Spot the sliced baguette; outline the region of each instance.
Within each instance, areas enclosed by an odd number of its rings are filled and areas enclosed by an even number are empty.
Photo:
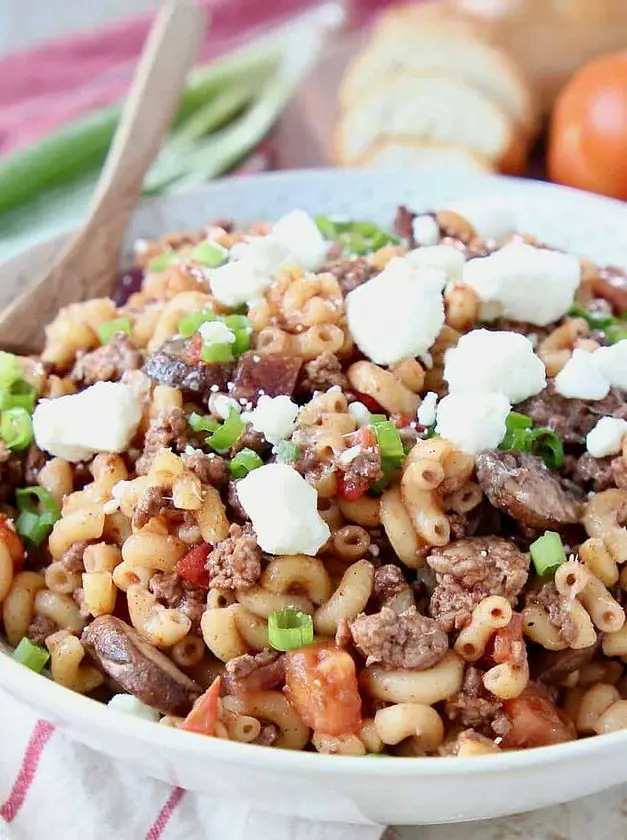
[[[429,2],[390,5],[379,13],[371,30],[371,41],[375,42],[381,39],[402,37],[409,28],[413,33],[428,27],[444,26],[452,33],[473,37],[479,28],[474,21],[460,15],[442,0],[429,0]]]
[[[340,89],[340,105],[344,110],[357,103],[375,83],[406,73],[436,73],[458,76],[488,95],[526,132],[533,133],[537,123],[537,112],[529,88],[513,62],[502,50],[477,39],[449,32],[445,26],[414,31],[409,26],[401,39],[380,39],[359,54],[346,71]]]
[[[331,153],[338,164],[353,165],[380,139],[387,136],[431,142],[459,143],[488,159],[494,167],[504,172],[517,173],[524,167],[528,142],[505,112],[488,97],[461,79],[450,76],[428,75],[410,75],[393,78],[379,84],[343,115],[337,126]]]
[[[475,172],[486,173],[495,172],[488,160],[467,147],[454,143],[424,142],[412,138],[384,137],[374,143],[358,161],[358,166],[392,170],[433,171],[442,170],[458,172]]]

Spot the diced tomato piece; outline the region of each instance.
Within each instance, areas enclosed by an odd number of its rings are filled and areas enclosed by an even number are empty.
[[[377,445],[377,441],[376,436],[372,428],[368,426],[364,426],[357,430],[351,437],[351,445],[357,445],[364,449],[371,448]]]
[[[523,638],[523,618],[521,613],[513,613],[510,622],[503,628],[497,631],[493,638],[493,647],[492,658],[496,663],[519,662],[524,654],[525,648]]]
[[[180,577],[198,586],[205,588],[209,588],[209,576],[206,567],[207,558],[211,550],[211,545],[207,543],[202,543],[192,547],[178,562],[176,566],[176,571]]]
[[[185,353],[186,361],[190,364],[197,364],[201,361],[202,339],[199,333],[195,333],[192,337],[188,339],[185,348]]]
[[[285,658],[286,680],[285,694],[305,723],[313,729],[333,735],[339,735],[355,731],[361,723],[361,703],[354,660],[347,652],[338,648],[332,643],[323,643],[286,652]]]
[[[504,701],[503,708],[511,723],[511,729],[502,742],[505,748],[518,748],[537,747],[566,742],[577,738],[574,724],[563,712],[554,705],[546,694],[534,686],[529,686],[519,697]]]
[[[382,406],[373,398],[362,392],[354,391],[352,392],[357,400],[365,405],[368,410],[372,413],[379,414],[384,414],[386,413]]]
[[[0,513],[0,540],[5,543],[13,562],[14,572],[21,571],[25,558],[25,553],[23,544],[15,529],[14,522],[5,513]]]
[[[218,715],[218,702],[220,695],[222,677],[217,676],[210,687],[197,699],[188,715],[180,726],[181,729],[210,736],[214,735],[215,731],[215,725]]]
[[[340,474],[338,480],[338,495],[343,499],[347,501],[355,501],[361,497],[369,488],[369,480],[363,477],[350,476],[348,477],[344,474]]]
[[[414,418],[410,415],[402,413],[391,415],[391,418],[397,428],[400,429],[408,427]]]

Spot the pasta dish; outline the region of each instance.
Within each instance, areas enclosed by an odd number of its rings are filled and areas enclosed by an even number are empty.
[[[0,611],[5,636],[22,664],[119,712],[207,736],[276,747],[355,756],[472,756],[553,744],[627,728],[627,565],[627,274],[615,267],[600,267],[519,233],[486,240],[456,211],[417,213],[400,206],[390,232],[371,222],[295,212],[242,229],[220,218],[195,232],[135,243],[136,264],[123,277],[117,296],[71,304],[47,327],[45,346],[38,358],[0,352]]]

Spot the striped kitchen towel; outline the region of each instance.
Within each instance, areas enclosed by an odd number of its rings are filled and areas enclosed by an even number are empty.
[[[254,811],[241,801],[227,800],[190,792],[140,775],[135,770],[103,757],[91,749],[75,742],[6,693],[0,691],[0,840],[39,840],[43,838],[76,840],[379,840],[383,827],[316,823]]]

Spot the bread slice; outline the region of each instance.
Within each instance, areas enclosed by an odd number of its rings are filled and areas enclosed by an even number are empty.
[[[421,29],[406,27],[401,38],[392,39],[388,37],[376,40],[352,62],[344,76],[340,89],[340,106],[345,109],[354,105],[378,82],[394,78],[404,73],[456,75],[489,96],[527,133],[531,134],[535,129],[537,121],[536,109],[529,88],[513,62],[502,50],[476,38],[449,31],[445,25]]]
[[[455,143],[425,142],[413,138],[383,137],[372,145],[358,161],[358,166],[392,170],[433,171],[444,170],[448,172],[468,172],[491,173],[494,169],[486,158],[466,147]]]
[[[428,0],[428,2],[390,5],[379,13],[371,30],[371,40],[375,41],[384,38],[390,38],[402,37],[409,27],[413,32],[426,27],[445,26],[449,32],[472,37],[476,34],[479,28],[474,21],[461,15],[443,0]]]
[[[395,77],[377,85],[344,114],[337,125],[332,154],[337,163],[353,166],[381,138],[387,136],[431,142],[459,143],[489,160],[496,168],[504,172],[517,173],[524,167],[528,143],[509,116],[487,96],[463,80],[452,76],[428,75],[408,75]]]

